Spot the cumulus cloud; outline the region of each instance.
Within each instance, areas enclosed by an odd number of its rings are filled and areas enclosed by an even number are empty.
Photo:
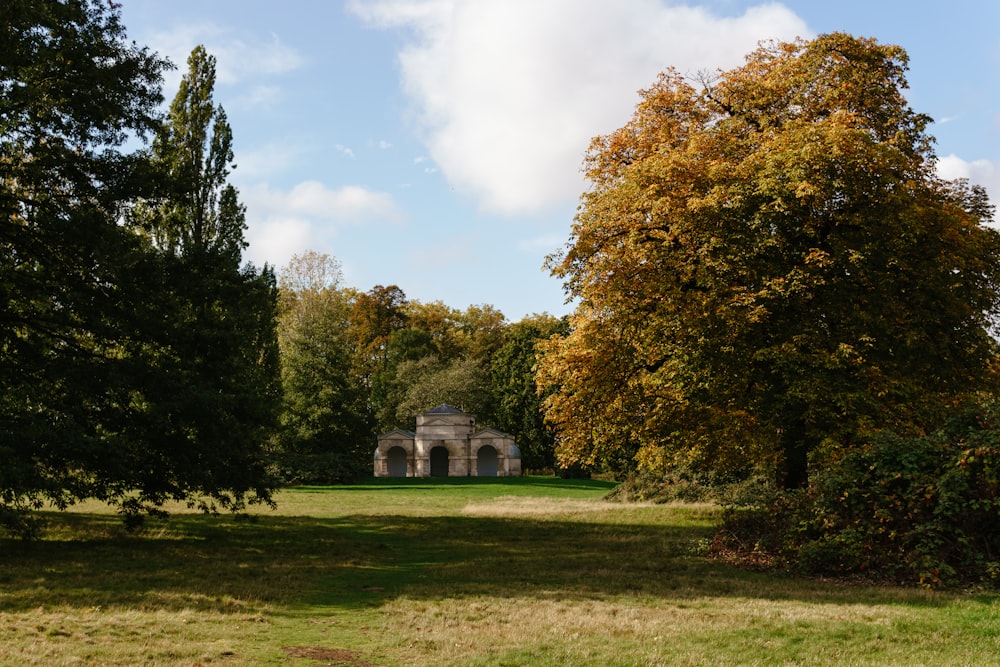
[[[241,192],[241,197],[247,207],[248,238],[248,258],[256,264],[268,263],[278,266],[286,264],[293,254],[310,248],[327,247],[329,238],[335,235],[338,228],[349,224],[361,224],[379,221],[402,222],[404,217],[390,194],[350,185],[332,189],[317,181],[305,181],[288,190],[275,189],[263,182]]]
[[[735,17],[721,17],[707,9],[667,5],[659,0],[639,0],[613,4],[603,0],[509,0],[487,3],[476,0],[352,0],[349,9],[374,28],[408,30],[414,39],[398,54],[402,83],[415,107],[430,156],[454,188],[477,196],[487,210],[511,214],[535,211],[576,199],[584,185],[579,169],[591,136],[609,132],[626,123],[638,98],[636,91],[651,84],[659,72],[672,65],[684,74],[735,66],[761,39],[808,37],[805,23],[781,4],[763,4]]]
[[[961,178],[968,179],[971,183],[979,185],[985,188],[990,197],[991,202],[996,206],[1000,207],[1000,165],[985,159],[977,160],[969,162],[953,154],[938,158],[937,167],[938,176],[949,180]],[[1000,223],[1000,218],[995,222]]]

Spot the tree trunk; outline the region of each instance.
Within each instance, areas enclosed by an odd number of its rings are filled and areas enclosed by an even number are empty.
[[[801,417],[789,419],[780,432],[779,438],[781,457],[776,472],[776,481],[780,487],[787,490],[804,488],[808,487],[808,453],[810,448],[807,439],[805,424]]]

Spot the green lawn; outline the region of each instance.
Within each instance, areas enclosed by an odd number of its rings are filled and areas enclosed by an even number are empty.
[[[743,572],[705,558],[698,543],[709,535],[717,510],[709,505],[623,506],[600,501],[612,484],[596,481],[523,478],[507,480],[377,480],[351,487],[294,489],[278,493],[278,510],[258,510],[254,522],[178,512],[166,523],[154,522],[140,535],[128,535],[103,507],[88,504],[71,513],[53,514],[46,539],[33,543],[0,539],[0,665],[331,665],[355,667],[393,665],[1000,665],[1000,597],[864,586]]]

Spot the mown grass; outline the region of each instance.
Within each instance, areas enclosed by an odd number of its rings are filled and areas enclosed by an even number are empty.
[[[0,540],[0,665],[449,665],[1000,665],[1000,600],[992,595],[863,586],[746,572],[706,559],[697,545],[710,534],[718,510],[708,505],[617,505],[600,501],[610,483],[527,477],[515,480],[379,480],[351,487],[294,489],[279,493],[277,511],[259,511],[252,522],[180,512],[166,522],[152,522],[141,535],[129,535],[103,506],[87,505],[72,513],[52,514],[45,539],[36,543]]]

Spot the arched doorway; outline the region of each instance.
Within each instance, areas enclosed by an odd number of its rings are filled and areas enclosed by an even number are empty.
[[[403,447],[395,446],[388,450],[387,454],[388,472],[388,477],[407,477],[407,452]]]
[[[480,477],[494,477],[498,476],[498,452],[493,446],[485,445],[479,448],[477,455],[477,475]]]
[[[442,446],[437,446],[431,449],[430,456],[430,473],[431,477],[447,477],[449,469],[449,453],[447,448]]]

